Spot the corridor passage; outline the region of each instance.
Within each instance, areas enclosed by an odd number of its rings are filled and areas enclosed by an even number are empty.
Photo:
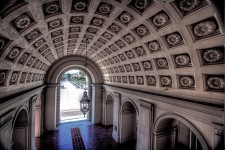
[[[121,144],[117,144],[112,137],[112,126],[103,126],[99,124],[98,125],[94,125],[89,121],[76,121],[78,122],[73,122],[65,123],[60,125],[57,130],[49,132],[47,132],[42,136],[40,138],[36,138],[36,149],[39,150],[135,150],[135,141],[131,141],[127,143]]]

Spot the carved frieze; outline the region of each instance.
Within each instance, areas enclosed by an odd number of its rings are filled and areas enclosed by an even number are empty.
[[[173,56],[174,58],[175,67],[178,67],[176,68],[181,67],[191,67],[192,66],[191,62],[191,58],[190,58],[189,54],[183,53],[185,54],[178,54]]]
[[[88,12],[88,8],[89,6],[90,0],[73,0],[72,3],[71,8],[71,12]]]
[[[179,86],[180,88],[189,89],[194,89],[195,87],[195,83],[194,76],[188,75],[178,75],[179,82]]]
[[[206,90],[212,91],[223,92],[224,92],[225,82],[225,80],[224,75],[205,75],[206,83],[206,87],[207,85]]]
[[[117,18],[116,20],[120,22],[122,24],[126,26],[127,26],[136,18],[132,17],[134,16],[129,13],[125,11],[123,11]]]
[[[133,48],[133,49],[136,53],[138,57],[144,56],[147,55],[145,49],[141,46],[137,47]]]
[[[129,51],[125,51],[125,53],[128,58],[128,59],[132,59],[136,57],[135,56],[134,54],[130,49]]]
[[[157,69],[168,69],[169,68],[168,63],[166,58],[156,58],[155,61],[155,63],[157,67]]]
[[[103,15],[109,17],[112,12],[113,11],[115,7],[113,5],[103,2],[101,2],[98,7],[95,13],[98,14]]]
[[[101,35],[108,40],[111,40],[113,37],[113,35],[107,32],[105,32]]]
[[[167,13],[163,10],[159,12],[148,19],[148,20],[155,29],[158,30],[172,23],[172,20]]]
[[[172,81],[171,76],[160,76],[160,82],[162,87],[171,87],[172,85]]]
[[[114,43],[120,48],[124,48],[126,45],[122,40],[118,40]]]
[[[135,42],[136,40],[129,32],[127,35],[123,36],[123,39],[129,44],[131,44]]]
[[[7,78],[8,78],[9,70],[0,70],[0,86],[6,86]]]
[[[13,71],[10,78],[9,85],[12,85],[17,84],[18,79],[19,77],[19,73],[21,72],[17,71]]]
[[[135,34],[136,34],[141,38],[142,38],[150,34],[150,33],[149,29],[144,25],[142,24],[132,30]]]
[[[186,44],[185,43],[184,40],[182,36],[179,32],[175,32],[168,34],[164,36],[163,37],[164,40],[168,48],[171,48],[176,47],[182,45]]]
[[[31,16],[31,12],[26,12],[22,14],[17,17],[11,21],[11,25],[15,28],[15,30],[19,32],[20,34],[26,30],[30,27],[34,25],[35,23],[35,19],[34,21],[32,14]]]
[[[123,28],[118,25],[114,23],[113,23],[106,29],[116,34],[118,34],[122,29]]]
[[[53,2],[45,3],[43,6],[43,10],[45,18],[51,17],[62,13],[59,1],[51,1]]]
[[[128,5],[128,6],[138,13],[140,14],[144,13],[147,9],[155,4],[155,0],[132,0]]]
[[[127,72],[132,72],[132,69],[130,64],[125,64],[124,66]]]
[[[90,25],[93,25],[98,27],[102,27],[105,21],[104,19],[96,17],[93,17],[90,23]]]
[[[18,46],[14,46],[8,53],[6,57],[5,56],[5,60],[12,61],[10,62],[15,62],[19,55],[22,53],[23,49],[22,48]]]
[[[139,63],[132,63],[132,64],[134,71],[141,71],[141,68]]]
[[[75,25],[80,24],[84,24],[85,17],[83,16],[72,16],[70,20],[70,24],[72,25],[73,24],[77,24]]]
[[[136,76],[137,84],[140,85],[144,85],[144,77],[142,76]]]
[[[146,60],[148,61],[142,61],[142,66],[145,71],[153,70],[152,65],[150,60]]]
[[[58,18],[54,20],[48,22],[48,29],[51,30],[56,28],[61,27],[63,26],[62,19],[63,18]]]
[[[156,86],[156,80],[155,76],[151,76],[147,75],[146,78],[148,87],[149,86]]]
[[[135,84],[135,80],[134,76],[128,76],[129,78],[129,84]]]

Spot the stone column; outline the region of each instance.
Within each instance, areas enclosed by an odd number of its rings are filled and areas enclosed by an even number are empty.
[[[121,99],[121,95],[120,93],[116,93],[115,91],[114,96],[113,111],[113,131],[112,135],[114,139],[116,142],[120,142],[120,115]]]
[[[29,142],[29,149],[34,150],[35,150],[35,104],[38,97],[38,95],[36,95],[32,97],[29,102],[29,122],[30,120],[29,129],[29,140],[28,138]]]
[[[56,102],[57,92],[57,88],[58,84],[49,84],[46,86],[45,99],[45,119],[44,123],[45,127],[45,130],[49,131],[57,129],[56,128]]]
[[[93,124],[101,123],[102,121],[102,85],[98,84],[92,84],[92,119],[91,119]]]
[[[42,122],[43,124],[42,120],[43,116],[42,115],[44,114],[42,113],[43,111],[41,95],[40,96],[37,100],[35,106],[35,137],[40,137],[42,133]]]
[[[140,150],[152,150],[152,135],[153,117],[153,108],[152,104],[149,103],[144,101],[140,101],[139,111],[140,109],[139,116],[139,121],[137,137],[137,149]]]
[[[105,125],[106,125],[106,92],[104,88],[102,90],[103,96],[102,100],[103,98],[102,112],[102,124]]]

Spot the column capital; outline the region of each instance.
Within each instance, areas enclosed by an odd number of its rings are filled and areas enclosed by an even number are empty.
[[[30,100],[31,100],[32,103],[35,103],[38,97],[38,94],[37,94],[33,96],[32,96]]]
[[[118,98],[121,98],[121,94],[116,92],[115,91],[113,95]]]
[[[141,107],[147,109],[152,110],[153,105],[150,103],[143,100],[139,100],[140,106]]]

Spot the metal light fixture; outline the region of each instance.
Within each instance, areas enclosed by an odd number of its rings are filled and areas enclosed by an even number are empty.
[[[80,101],[80,111],[84,114],[84,118],[86,114],[89,110],[89,106],[90,100],[87,93],[86,88],[86,76],[85,78],[85,91],[84,91],[82,99]],[[87,47],[88,39],[86,39],[86,54],[85,67],[85,71],[84,71],[87,76],[86,70],[87,66]]]

